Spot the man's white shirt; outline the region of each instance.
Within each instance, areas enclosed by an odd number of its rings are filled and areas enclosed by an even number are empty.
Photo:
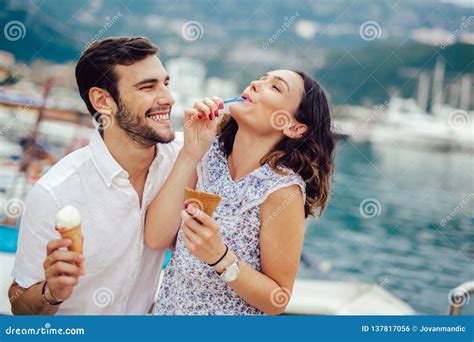
[[[157,144],[157,154],[149,169],[144,189],[141,208],[138,196],[128,178],[128,174],[111,155],[98,131],[96,129],[89,145],[74,152],[63,158],[37,182],[25,200],[25,208],[21,221],[17,251],[12,276],[21,287],[27,288],[45,279],[43,265],[46,255],[46,246],[49,240],[61,238],[54,226],[54,219],[57,212],[66,205],[73,205],[80,210],[82,221],[82,231],[84,238],[85,276],[80,277],[71,297],[61,304],[57,314],[62,315],[86,314],[111,315],[145,315],[153,302],[164,258],[164,251],[153,251],[144,244],[144,221],[147,208],[167,178],[175,162],[183,143],[183,136],[177,132],[174,142],[167,144]]]

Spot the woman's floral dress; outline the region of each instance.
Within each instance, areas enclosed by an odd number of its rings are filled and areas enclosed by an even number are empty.
[[[260,231],[260,206],[272,192],[297,183],[305,197],[305,184],[302,178],[291,170],[285,169],[286,174],[282,175],[274,172],[267,163],[235,182],[232,178],[228,168],[226,154],[220,149],[216,138],[197,168],[198,178],[196,190],[220,195],[222,199],[213,216],[219,225],[223,241],[237,256],[241,260],[248,264],[257,271],[261,271],[259,235]],[[221,280],[212,267],[194,257],[187,249],[183,241],[183,233],[179,229],[175,250],[172,258],[166,270],[159,292],[154,312],[155,315],[264,315],[262,311],[254,307],[241,298],[225,281]]]

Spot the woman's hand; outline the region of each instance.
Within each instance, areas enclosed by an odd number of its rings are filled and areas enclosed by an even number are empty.
[[[216,221],[201,210],[191,204],[189,204],[186,209],[181,211],[182,223],[181,229],[183,230],[184,236],[184,243],[190,253],[198,259],[208,264],[212,264],[219,260],[225,252],[226,248],[222,240],[220,233],[220,229]]]
[[[184,140],[183,152],[194,162],[199,162],[202,158],[209,148],[214,138],[217,128],[217,126],[215,118],[219,116],[219,109],[225,108],[223,102],[219,97],[213,97],[212,99],[206,98],[195,103],[193,108],[186,108],[183,124]]]

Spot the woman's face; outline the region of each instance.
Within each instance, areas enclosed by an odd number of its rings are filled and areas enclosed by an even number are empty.
[[[240,129],[244,129],[252,131],[261,136],[276,135],[280,135],[291,126],[297,124],[294,114],[298,107],[301,99],[304,93],[304,85],[303,78],[298,74],[289,70],[275,70],[267,73],[257,80],[251,82],[241,95],[246,101],[233,104],[229,107],[231,114],[238,124]]]

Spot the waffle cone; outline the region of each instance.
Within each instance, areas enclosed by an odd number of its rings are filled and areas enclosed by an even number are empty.
[[[66,238],[71,240],[73,242],[72,243],[68,248],[69,251],[77,252],[78,253],[83,254],[83,236],[81,232],[81,226],[80,224],[72,228],[62,228],[56,227],[56,230],[60,233],[62,238]],[[81,262],[79,265],[82,270],[84,270],[84,262]]]
[[[221,196],[209,193],[196,191],[189,188],[185,188],[185,203],[192,204],[197,207],[211,217],[219,204],[221,200]]]

